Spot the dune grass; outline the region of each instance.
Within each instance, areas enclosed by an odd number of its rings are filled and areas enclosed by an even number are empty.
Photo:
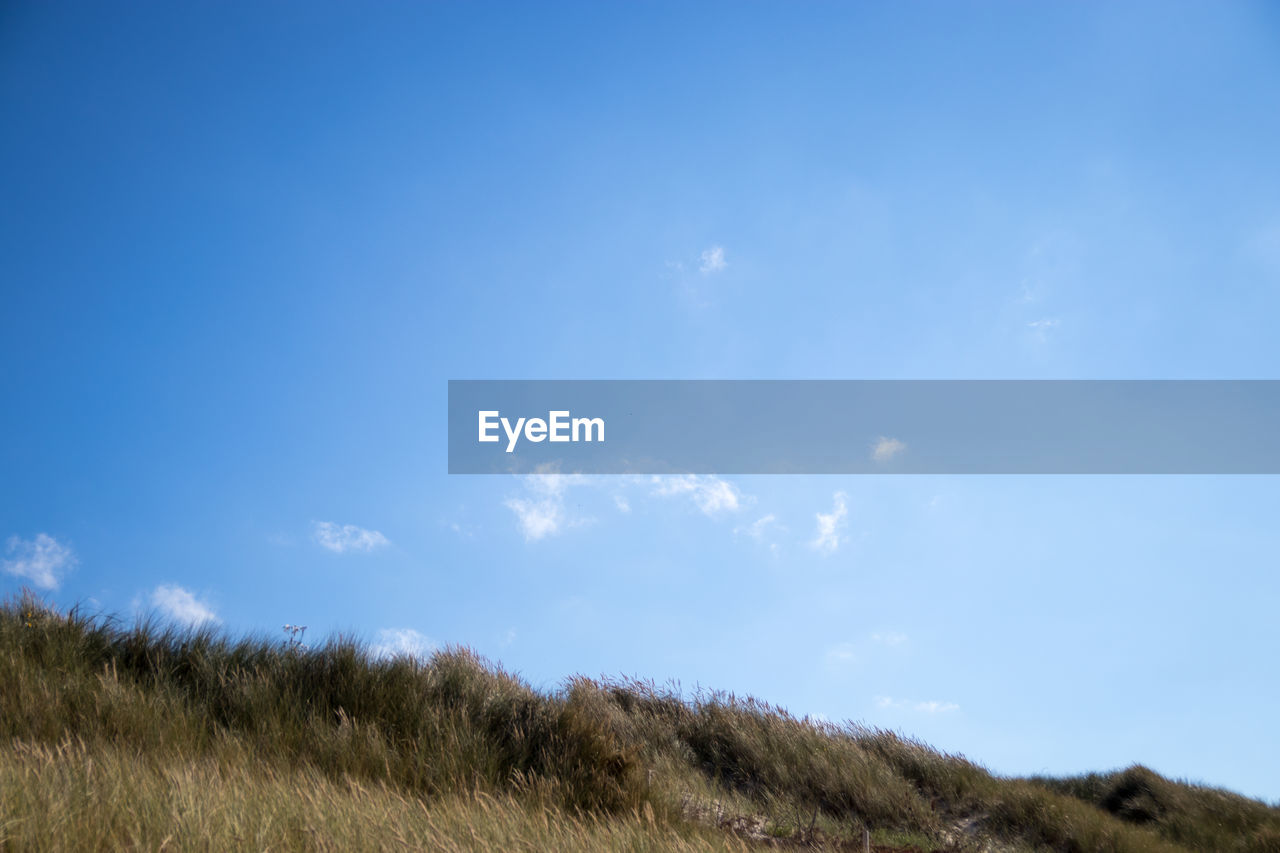
[[[577,814],[512,795],[449,795],[429,800],[409,795],[386,782],[370,783],[348,776],[336,778],[309,765],[291,766],[261,759],[227,742],[200,758],[142,754],[116,746],[67,741],[55,746],[20,744],[0,753],[0,845],[24,849],[75,850],[79,849],[342,850],[421,848],[439,850],[528,851],[567,850],[571,851],[622,850],[728,851],[746,849],[745,843],[726,833],[695,824],[657,825],[651,811],[621,815]]]
[[[126,626],[75,612],[60,614],[29,595],[0,606],[0,847],[19,849],[203,848],[207,849],[726,850],[779,845],[856,850],[865,828],[881,850],[1280,851],[1280,809],[1227,792],[1171,781],[1142,768],[1069,779],[1007,779],[888,731],[811,722],[757,701],[715,693],[685,697],[645,682],[572,678],[556,691],[542,693],[465,649],[446,649],[427,660],[375,658],[351,641],[306,650],[263,639],[232,639],[213,631],[180,631],[153,624]]]

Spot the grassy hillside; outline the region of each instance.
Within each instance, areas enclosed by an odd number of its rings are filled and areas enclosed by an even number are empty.
[[[374,659],[353,643],[336,643],[308,651],[262,640],[233,640],[212,632],[184,633],[53,612],[29,596],[0,607],[0,847],[19,849],[207,848],[350,849],[417,847],[453,850],[737,850],[780,846],[859,850],[867,827],[877,850],[1280,851],[1280,809],[1223,791],[1173,782],[1142,768],[1069,779],[1007,779],[889,732],[801,720],[761,703],[723,695],[677,696],[644,683],[573,678],[554,694],[541,693],[464,649],[441,652],[428,661]]]

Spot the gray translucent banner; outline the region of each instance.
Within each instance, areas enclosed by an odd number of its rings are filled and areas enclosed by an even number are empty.
[[[545,471],[591,474],[1280,474],[1280,380],[1076,381],[670,380],[453,380],[449,382],[449,472],[453,474],[503,474]]]

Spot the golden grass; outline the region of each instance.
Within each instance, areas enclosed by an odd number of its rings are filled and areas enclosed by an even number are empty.
[[[52,610],[30,597],[0,607],[0,847],[8,849],[152,849],[735,850],[781,840],[793,846],[844,850],[868,829],[881,844],[930,850],[1049,850],[1067,853],[1280,853],[1280,809],[1224,791],[1171,781],[1142,768],[1068,779],[1009,779],[891,732],[799,720],[780,708],[720,694],[679,695],[643,682],[570,679],[561,689],[545,694],[464,649],[445,650],[428,661],[375,659],[348,641],[306,651],[263,640],[234,641],[212,633],[182,633],[143,625],[131,629]]]
[[[601,850],[740,851],[747,847],[732,835],[688,823],[672,824],[658,819],[651,808],[624,815],[574,815],[534,798],[484,794],[455,794],[428,801],[381,783],[333,777],[307,765],[291,768],[260,761],[229,742],[197,760],[136,752],[109,745],[66,741],[56,745],[16,742],[0,751],[0,848],[79,851],[127,849],[166,850],[366,850],[421,849],[448,851],[597,851]]]

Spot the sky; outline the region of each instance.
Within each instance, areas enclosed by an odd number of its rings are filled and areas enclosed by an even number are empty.
[[[1269,476],[532,477],[447,475],[446,398],[448,379],[1280,379],[1280,9],[1267,3],[203,3],[173,4],[5,3],[0,14],[0,594],[34,589],[55,605],[285,639],[282,624],[306,625],[308,643],[342,633],[387,654],[466,644],[548,691],[573,674],[647,677],[690,695],[703,688],[753,695],[801,714],[899,730],[1008,774],[1071,774],[1143,763],[1161,772],[1280,802],[1276,609],[1280,601],[1280,482]]]

